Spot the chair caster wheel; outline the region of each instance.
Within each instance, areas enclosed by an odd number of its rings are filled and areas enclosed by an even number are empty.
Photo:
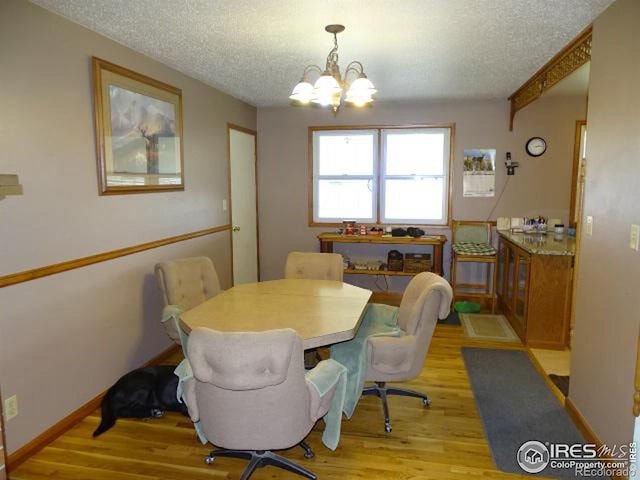
[[[209,465],[215,462],[215,457],[207,456],[204,460],[205,464]]]
[[[392,430],[391,425],[387,423],[386,422],[384,428],[386,433],[390,433]]]
[[[431,404],[431,400],[429,399],[423,399],[423,405],[425,408],[430,406]]]
[[[315,456],[314,452],[310,451],[304,453],[304,457],[307,459],[311,459],[315,457]]]

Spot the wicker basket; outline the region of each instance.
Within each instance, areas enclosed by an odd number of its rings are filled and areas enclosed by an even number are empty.
[[[403,254],[396,250],[393,250],[388,253],[387,266],[387,271],[403,271]]]
[[[418,273],[427,271],[431,271],[431,254],[406,253],[404,261],[404,272],[411,273]]]

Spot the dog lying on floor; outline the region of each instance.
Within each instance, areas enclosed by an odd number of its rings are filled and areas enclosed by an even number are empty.
[[[188,415],[186,405],[178,401],[176,394],[178,383],[178,377],[174,374],[175,366],[157,366],[137,369],[121,377],[107,392],[102,401],[102,419],[100,424],[94,432],[93,437],[98,436],[114,426],[117,418],[135,418],[146,419],[162,417],[165,411],[175,411]]]

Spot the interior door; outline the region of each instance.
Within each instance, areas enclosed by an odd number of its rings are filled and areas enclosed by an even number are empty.
[[[257,185],[256,174],[256,132],[239,127],[229,125],[229,155],[231,224],[233,279],[234,285],[245,283],[257,282],[259,278],[258,253]]]

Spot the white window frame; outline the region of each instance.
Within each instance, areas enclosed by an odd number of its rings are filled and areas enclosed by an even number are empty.
[[[451,135],[451,128],[422,127],[420,128],[388,129],[381,129],[381,152],[380,185],[380,207],[379,218],[381,224],[405,224],[428,225],[447,225],[449,220],[448,218],[449,204],[449,174]],[[396,135],[406,135],[426,132],[436,134],[440,133],[444,135],[443,162],[443,175],[387,175],[387,137],[389,134]],[[416,178],[442,178],[443,182],[443,198],[441,215],[441,219],[389,218],[385,217],[386,195],[386,179],[412,180]]]
[[[452,158],[455,123],[447,124],[399,126],[373,126],[359,127],[355,126],[343,127],[338,126],[334,127],[308,127],[309,137],[309,198],[309,226],[340,226],[344,220],[354,220],[360,223],[384,225],[416,225],[440,227],[450,226]],[[444,167],[442,219],[383,219],[385,201],[384,194],[385,178],[393,178],[396,176],[385,176],[386,170],[383,157],[386,151],[383,136],[384,132],[395,133],[413,133],[425,130],[445,132],[445,138],[443,156]],[[332,134],[339,136],[347,134],[357,135],[364,133],[374,133],[372,197],[372,206],[373,218],[318,218],[318,180],[323,179],[371,179],[371,176],[341,175],[320,177],[317,157],[319,136]],[[434,175],[430,177],[441,177],[441,175]]]
[[[377,208],[378,198],[378,171],[379,167],[378,152],[378,143],[379,129],[356,129],[350,130],[342,129],[336,130],[313,130],[313,201],[312,210],[314,223],[340,223],[346,220],[354,220],[361,223],[375,223],[378,216]],[[317,156],[319,152],[319,138],[330,136],[350,136],[362,135],[372,135],[373,169],[371,175],[320,175],[319,170],[319,162]],[[337,218],[319,217],[318,212],[319,203],[318,200],[320,180],[369,180],[372,193],[372,217],[368,218],[363,218],[345,217]]]

